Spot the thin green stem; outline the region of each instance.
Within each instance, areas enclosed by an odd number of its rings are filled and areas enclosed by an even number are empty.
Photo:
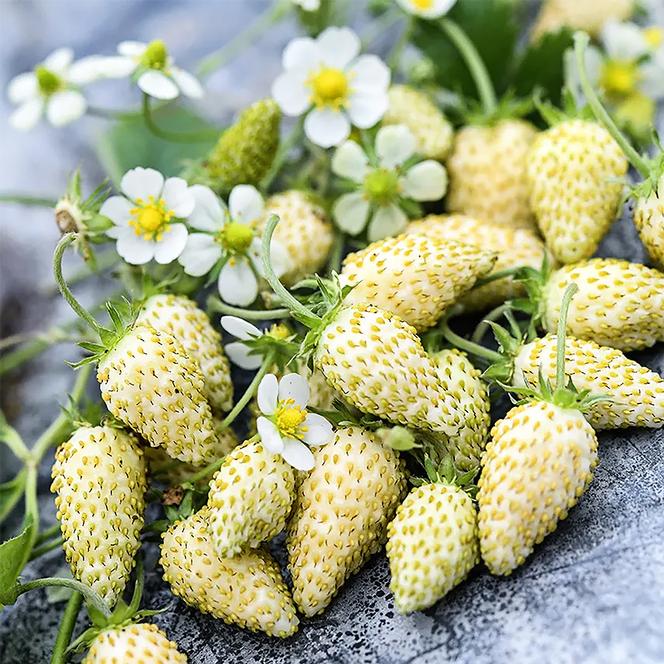
[[[156,123],[152,114],[151,104],[151,100],[150,96],[144,93],[142,105],[143,117],[146,125],[152,134],[164,140],[180,143],[205,142],[218,137],[220,133],[221,129],[209,129],[196,132],[177,132],[168,130],[161,127]]]
[[[477,326],[470,340],[474,343],[480,344],[490,326],[489,323],[494,322],[504,315],[508,311],[512,308],[510,303],[504,303],[489,312]]]
[[[620,130],[600,101],[598,96],[588,78],[585,61],[585,51],[589,41],[589,37],[585,32],[577,31],[574,36],[574,45],[578,72],[581,85],[586,99],[596,118],[614,138],[634,168],[646,179],[650,174],[650,166],[647,160],[642,157],[631,144],[625,135]]]
[[[128,613],[133,616],[139,609],[144,588],[144,565],[142,555],[140,554],[136,558],[135,579],[134,588],[128,609]]]
[[[66,652],[70,642],[83,599],[83,595],[78,592],[74,592],[71,596],[63,613],[50,661],[51,664],[65,664],[67,659]]]
[[[76,579],[47,577],[20,584],[14,589],[14,597],[16,598],[25,593],[34,590],[50,586],[65,587],[69,588],[83,595],[87,603],[96,609],[106,617],[110,617],[110,612],[107,606],[100,596],[91,588]]]
[[[222,421],[216,431],[222,430],[231,425],[240,413],[254,396],[262,379],[273,365],[275,357],[273,352],[268,352],[263,359],[262,363],[247,389],[231,410]]]
[[[407,19],[399,37],[389,54],[386,62],[391,69],[395,70],[398,66],[400,60],[404,50],[407,45],[415,26],[415,17],[411,15]]]
[[[53,267],[56,283],[63,297],[78,316],[83,320],[99,335],[101,331],[101,327],[95,319],[75,298],[63,276],[62,269],[62,260],[64,252],[76,239],[76,233],[68,233],[63,235],[55,249],[53,260]]]
[[[577,283],[571,283],[564,292],[561,302],[557,331],[557,354],[556,377],[556,389],[563,389],[565,382],[565,342],[568,312],[572,299],[578,290]]]
[[[53,199],[20,194],[0,194],[0,203],[17,204],[26,206],[54,208],[58,202]]]
[[[211,296],[207,302],[207,308],[209,312],[241,317],[246,320],[267,320],[285,318],[290,317],[290,310],[285,308],[262,310],[254,310],[235,307],[225,304],[217,296]]]
[[[504,359],[500,353],[491,350],[464,338],[456,334],[449,328],[448,321],[444,320],[440,325],[439,329],[444,337],[449,343],[458,348],[478,357],[484,358],[492,362],[500,361]]]
[[[272,236],[276,227],[279,222],[279,217],[273,214],[270,217],[264,230],[262,241],[262,258],[265,277],[275,293],[279,298],[297,317],[302,323],[309,327],[314,327],[321,322],[321,318],[315,314],[299,301],[284,287],[276,276],[270,261],[270,249]]]
[[[67,282],[70,286],[86,280],[90,277],[100,273],[112,267],[120,261],[118,254],[114,248],[99,252],[96,256],[96,264],[94,268],[86,264],[82,267],[76,270],[67,277]],[[53,284],[49,284],[45,290],[47,294],[57,291],[57,287]]]
[[[55,549],[59,548],[62,544],[62,538],[57,538],[57,539],[35,547],[32,551],[30,555],[29,560],[31,561]]]
[[[7,423],[1,411],[0,412],[0,441],[7,445],[14,455],[19,459],[25,462],[29,458],[30,453],[22,438],[16,430]]]
[[[95,117],[112,120],[124,120],[138,117],[142,114],[137,111],[124,111],[111,109],[107,109],[93,106],[88,106],[86,110],[86,114]]]
[[[441,18],[440,23],[442,28],[461,54],[471,74],[476,86],[485,115],[493,114],[497,107],[497,101],[495,91],[486,67],[473,43],[462,28],[449,18]]]
[[[204,79],[236,57],[244,48],[254,43],[260,35],[286,15],[290,8],[290,2],[286,0],[280,0],[279,2],[269,3],[271,6],[254,20],[247,28],[239,33],[221,48],[205,57],[198,66],[196,72],[199,77]]]
[[[519,268],[510,268],[494,272],[486,276],[481,278],[476,281],[473,287],[475,289],[479,288],[487,284],[501,279],[515,276],[522,268],[518,267]]]
[[[35,544],[41,544],[47,541],[60,534],[60,524],[56,524],[51,527],[43,531],[38,535],[36,539]]]
[[[261,188],[266,191],[280,172],[281,168],[294,146],[300,142],[304,132],[304,128],[303,120],[299,120],[293,127],[280,143],[279,147],[268,172],[261,183]]]
[[[343,252],[345,244],[345,234],[340,229],[335,229],[335,233],[334,240],[328,261],[327,270],[328,275],[332,275],[332,273],[339,273],[341,269]]]

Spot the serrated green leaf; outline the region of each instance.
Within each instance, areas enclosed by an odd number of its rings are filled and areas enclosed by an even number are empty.
[[[561,94],[564,83],[564,52],[573,45],[573,32],[568,28],[563,28],[557,32],[548,33],[527,48],[519,58],[513,78],[513,86],[517,96],[531,96],[538,87],[550,101],[557,105],[561,102]]]
[[[22,469],[13,479],[0,485],[0,524],[4,521],[11,512],[21,498],[23,494],[26,481],[26,470]]]
[[[26,548],[30,546],[32,530],[34,526],[30,518],[24,529],[19,535],[0,544],[0,606],[4,604],[12,604],[15,600],[13,592],[18,578],[22,570],[22,566],[27,556],[26,552]]]
[[[509,84],[508,75],[514,56],[518,31],[512,0],[459,0],[448,14],[449,19],[453,20],[467,35],[474,44],[488,71],[497,93],[502,95],[507,89]],[[421,49],[435,65],[435,77],[438,83],[445,88],[460,92],[473,99],[478,99],[477,89],[466,65],[455,46],[448,40],[437,21],[417,20],[413,34],[413,43]]]
[[[199,159],[205,156],[216,143],[216,139],[190,143],[172,142],[160,138],[152,134],[146,127],[142,116],[133,116],[119,121],[101,137],[96,147],[97,154],[102,164],[114,183],[118,185],[124,173],[132,168],[139,166],[155,168],[166,176],[179,175],[185,161]],[[153,111],[153,117],[159,126],[174,132],[197,132],[208,129],[214,129],[212,125],[191,111],[181,107],[167,106]]]

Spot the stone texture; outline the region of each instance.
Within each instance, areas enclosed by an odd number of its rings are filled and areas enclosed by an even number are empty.
[[[147,545],[146,606],[166,610],[153,620],[178,642],[193,664],[239,663],[388,664],[455,662],[479,664],[544,662],[616,664],[629,661],[645,664],[664,662],[664,435],[663,431],[629,430],[601,434],[600,464],[588,494],[522,568],[506,580],[493,578],[480,566],[463,585],[432,609],[406,617],[396,614],[388,589],[389,573],[384,555],[376,556],[342,591],[323,616],[303,622],[301,632],[284,643],[245,632],[194,612],[170,595],[156,568],[156,545]],[[110,53],[119,39],[163,37],[185,66],[224,42],[268,3],[230,0],[223,4],[205,2],[104,2],[100,0],[39,1],[3,3],[4,38],[0,44],[0,80],[6,81],[60,44],[72,44],[79,56],[98,51]],[[5,206],[0,217],[0,291],[2,335],[42,328],[70,318],[66,305],[47,291],[50,278],[50,256],[58,235],[49,211]],[[66,130],[43,128],[26,135],[13,133],[5,123],[9,110],[4,94],[0,103],[0,142],[3,146],[0,191],[27,190],[56,196],[64,187],[66,174],[80,163],[91,182],[101,176],[90,142],[103,127],[101,120],[88,119]],[[59,346],[3,381],[0,396],[4,411],[28,441],[33,441],[55,415],[73,378],[63,361],[76,356],[72,346]],[[290,22],[254,44],[255,49],[210,79],[211,94],[204,106],[215,118],[226,119],[232,111],[265,94],[279,69],[278,52],[296,30]],[[43,592],[33,592],[0,613],[0,661],[4,664],[37,664],[47,661],[63,605],[49,605]],[[621,220],[601,246],[600,254],[645,260],[630,220]],[[27,567],[25,579],[60,573],[64,558],[55,551]],[[109,84],[95,101],[101,105],[122,107],[132,99],[128,86]],[[39,483],[45,523],[53,522],[54,512],[46,463]],[[77,290],[88,304],[112,288],[110,279],[100,279]],[[659,372],[664,372],[664,347],[633,356]],[[0,448],[0,481],[11,476],[16,466],[4,448]],[[4,539],[18,523],[13,520],[0,534]],[[283,563],[283,546],[278,542],[275,547]]]

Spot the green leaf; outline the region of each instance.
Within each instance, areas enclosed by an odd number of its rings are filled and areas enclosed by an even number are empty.
[[[24,529],[19,535],[0,544],[0,607],[4,604],[11,604],[16,600],[13,591],[16,585],[17,580],[22,570],[23,563],[26,557],[26,549],[30,546],[32,530],[34,526],[31,519],[29,518]]]
[[[550,101],[556,105],[561,103],[561,94],[564,83],[564,54],[567,49],[573,46],[573,34],[569,28],[563,28],[557,32],[548,33],[536,42],[531,44],[522,54],[516,67],[513,79],[513,86],[517,96],[531,96],[538,87]]]
[[[100,139],[96,147],[97,154],[102,164],[114,183],[118,185],[122,176],[127,170],[139,166],[155,168],[167,176],[178,175],[186,160],[195,160],[204,157],[216,143],[216,139],[189,143],[174,143],[155,136],[146,127],[142,116],[131,116],[120,120],[107,132]],[[191,111],[181,107],[167,106],[153,111],[153,117],[160,127],[176,132],[196,132],[215,127]]]
[[[487,69],[498,94],[504,93],[508,86],[508,73],[514,58],[518,29],[515,19],[514,4],[512,0],[459,0],[448,14],[448,18],[457,23],[474,44]],[[448,89],[460,92],[473,99],[478,99],[478,94],[475,85],[468,69],[460,54],[444,33],[436,21],[417,20],[413,34],[413,41],[436,66],[435,77],[440,85]]]
[[[26,470],[22,469],[13,479],[0,485],[0,524],[4,521],[21,498],[23,494],[26,481]]]

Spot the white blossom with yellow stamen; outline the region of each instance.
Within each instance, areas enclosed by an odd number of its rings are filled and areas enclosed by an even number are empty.
[[[262,415],[257,418],[257,430],[265,449],[275,454],[280,454],[286,462],[299,470],[306,471],[314,467],[314,458],[309,446],[321,446],[332,440],[333,428],[329,421],[320,415],[308,412],[306,408],[309,398],[309,385],[304,377],[295,373],[289,373],[278,380],[274,374],[268,374],[262,380],[258,388],[257,401]]]
[[[399,5],[406,11],[411,14],[428,19],[433,19],[438,18],[448,13],[451,8],[455,4],[456,0],[396,0]]]
[[[167,179],[155,169],[138,167],[126,172],[121,181],[122,196],[113,196],[106,199],[99,212],[110,219],[114,225],[106,234],[117,240],[117,252],[126,262],[136,265],[144,264],[153,259],[159,264],[167,264],[175,260],[182,252],[187,241],[188,232],[184,222],[194,210],[195,200],[187,182],[181,178],[173,177]]]
[[[282,62],[285,71],[274,81],[271,93],[285,115],[292,116],[307,114],[304,123],[305,134],[313,143],[326,148],[338,145],[350,135],[351,124],[362,129],[372,127],[381,119],[388,107],[387,91],[390,81],[390,70],[376,55],[358,55],[360,50],[360,39],[350,28],[329,27],[315,38],[304,37],[292,40],[283,52]]]

